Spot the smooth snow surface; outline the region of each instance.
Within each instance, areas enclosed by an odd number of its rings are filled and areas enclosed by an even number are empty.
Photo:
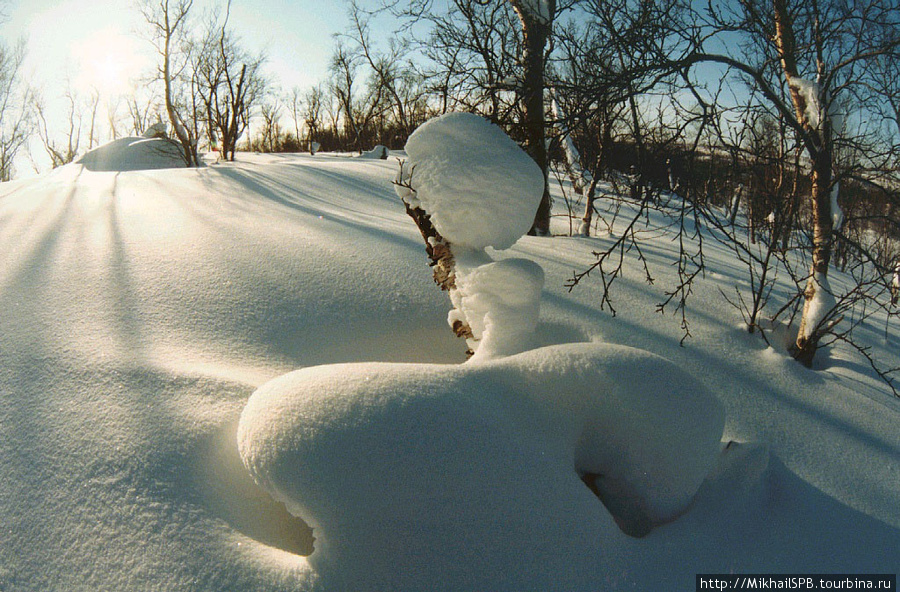
[[[353,374],[320,376],[323,383],[362,381],[358,363],[427,364],[444,368],[464,362],[465,345],[445,325],[449,299],[433,286],[421,238],[392,191],[397,162],[316,155],[237,155],[238,161],[199,169],[96,172],[71,164],[42,177],[0,184],[0,591],[300,591],[321,588],[333,555],[319,553],[318,532],[292,516],[251,480],[237,450],[237,423],[251,394],[262,384],[296,369],[334,363],[352,363]],[[563,285],[609,238],[522,238],[508,256],[536,261],[545,273],[535,344],[551,347],[459,366],[447,384],[429,370],[403,376],[396,365],[378,379],[404,390],[365,390],[359,408],[335,409],[335,414],[385,428],[390,407],[411,422],[397,431],[396,451],[411,454],[400,434],[424,436],[412,419],[422,419],[430,406],[441,419],[429,423],[440,439],[424,440],[432,459],[440,453],[450,476],[438,482],[468,488],[491,504],[484,508],[443,493],[398,463],[376,482],[360,478],[372,473],[347,473],[345,497],[356,492],[362,504],[394,482],[431,487],[438,499],[410,501],[437,508],[432,520],[467,536],[440,550],[402,546],[390,531],[421,535],[428,526],[384,522],[379,533],[371,511],[364,528],[404,554],[409,564],[395,562],[396,578],[417,578],[423,569],[463,578],[462,558],[491,565],[522,566],[516,551],[533,558],[534,583],[505,568],[481,589],[694,590],[695,573],[897,573],[900,546],[900,406],[858,355],[840,345],[825,353],[811,372],[738,328],[740,315],[720,297],[746,285],[733,253],[706,241],[707,281],[696,286],[688,308],[693,338],[681,347],[678,320],[653,313],[659,296],[643,282],[641,265],[629,258],[614,294],[617,316],[599,310],[597,279],[568,292]],[[599,401],[626,401],[624,394],[646,384],[653,424],[627,431],[631,445],[642,433],[650,445],[672,440],[678,445],[691,408],[668,398],[670,369],[678,368],[673,385],[699,384],[726,408],[725,448],[688,510],[642,539],[618,529],[613,516],[577,478],[576,468],[552,457],[565,451],[563,434],[553,428],[543,442],[537,429],[558,411],[557,425],[573,429],[594,407],[577,396],[587,389],[606,398]],[[672,361],[640,356],[600,384],[589,378],[607,370],[585,367],[583,378],[561,381],[553,370],[573,363],[574,341],[634,346]],[[882,318],[854,330],[888,366],[900,365],[896,321]],[[672,284],[671,236],[661,233],[642,244],[658,286]],[[597,488],[624,523],[635,519],[618,483],[596,482]],[[496,519],[519,538],[489,547],[467,534],[502,535],[489,526]],[[575,449],[591,453],[575,463],[599,458],[607,441],[586,433]],[[697,475],[687,456],[653,465]],[[584,574],[555,572],[580,560],[596,561]],[[366,548],[366,541],[336,542],[340,554]],[[297,486],[303,467],[288,467],[284,483]],[[355,578],[368,557],[354,557],[347,566]],[[612,200],[599,199],[600,214],[612,221]],[[484,450],[485,462],[466,467],[462,460]],[[450,477],[468,472],[484,477],[466,484]],[[829,280],[836,290],[847,277],[831,269]],[[340,424],[309,428],[336,435]],[[557,217],[554,232],[569,225]]]
[[[646,352],[603,344],[556,345],[481,364],[445,365],[375,364],[330,365],[301,370],[273,380],[254,393],[242,415],[237,434],[241,456],[256,479],[315,529],[316,550],[309,560],[317,590],[595,590],[608,578],[602,560],[607,538],[615,527],[608,512],[578,478],[584,472],[599,473],[631,520],[665,521],[684,511],[717,458],[724,417],[720,403],[693,379],[669,363]]]
[[[499,128],[480,116],[467,113],[451,113],[430,120],[418,128],[410,137],[406,145],[408,158],[404,168],[411,173],[410,181],[421,206],[429,214],[436,229],[451,244],[474,249],[494,248],[507,249],[530,229],[543,191],[543,179],[540,169],[528,155]]]

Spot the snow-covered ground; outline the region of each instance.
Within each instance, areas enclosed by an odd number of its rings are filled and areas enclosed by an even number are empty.
[[[900,569],[900,403],[855,354],[835,349],[810,372],[741,329],[739,315],[718,294],[742,282],[742,270],[728,251],[707,243],[710,272],[688,306],[693,337],[681,348],[678,321],[653,313],[659,295],[648,290],[636,265],[617,284],[617,317],[600,311],[597,286],[589,282],[569,293],[562,285],[609,238],[523,238],[508,252],[489,252],[494,259],[527,258],[543,267],[544,284],[533,350],[464,365],[466,345],[446,327],[450,300],[433,285],[420,236],[391,187],[398,162],[333,156],[239,154],[239,161],[197,169],[139,170],[111,157],[102,168],[73,163],[41,177],[0,186],[0,590],[341,590],[343,581],[370,589],[441,589],[541,589],[676,590],[693,589],[696,572],[895,573]],[[721,450],[688,510],[639,539],[626,534],[577,476],[576,470],[591,470],[580,457],[566,468],[576,431],[575,447],[633,458],[670,440],[679,446],[693,417],[709,415],[686,404],[694,392],[714,395],[725,411]],[[343,387],[324,406],[296,407],[290,398],[274,417],[291,439],[302,429],[323,434],[319,449],[295,447],[286,459],[262,459],[260,482],[286,498],[294,512],[314,511],[308,524],[292,516],[251,478],[238,450],[238,422],[253,391],[328,390],[337,376]],[[672,244],[664,234],[644,245],[659,283],[667,282]],[[893,326],[885,338],[882,318],[862,334],[890,364],[900,341]],[[592,388],[606,402],[653,401],[646,411],[584,406]],[[363,452],[340,467],[324,466],[318,453]],[[375,479],[370,457],[391,469]],[[399,523],[430,511],[433,522]],[[318,527],[347,539],[316,539]],[[433,499],[401,496],[428,489]],[[682,474],[697,471],[685,456]],[[479,505],[453,494],[478,495]],[[677,456],[660,468],[679,469]]]

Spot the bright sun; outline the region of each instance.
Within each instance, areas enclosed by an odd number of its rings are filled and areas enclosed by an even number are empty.
[[[77,85],[81,90],[89,92],[98,91],[103,95],[112,96],[129,92],[131,80],[139,74],[141,67],[140,61],[135,51],[134,40],[117,32],[107,31],[94,36],[90,39],[74,44],[72,56],[78,65]]]
[[[114,55],[107,55],[86,65],[88,78],[98,90],[107,94],[116,94],[123,90],[127,83],[124,63]]]

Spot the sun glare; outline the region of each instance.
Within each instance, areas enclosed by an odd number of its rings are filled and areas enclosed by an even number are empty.
[[[93,36],[89,39],[74,44],[72,54],[78,70],[76,84],[81,90],[89,92],[98,91],[105,96],[112,96],[129,92],[131,87],[131,80],[139,74],[142,67],[135,51],[133,40],[117,32],[105,31]]]
[[[125,69],[124,65],[115,55],[107,55],[102,58],[94,61],[87,65],[88,74],[88,78],[98,90],[114,93],[119,90],[123,90],[126,84]]]

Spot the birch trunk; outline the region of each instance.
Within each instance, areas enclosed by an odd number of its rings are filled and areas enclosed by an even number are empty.
[[[792,350],[793,357],[805,365],[811,366],[817,350],[821,318],[820,303],[831,295],[817,292],[828,289],[827,274],[832,252],[833,226],[830,190],[832,179],[833,157],[833,147],[827,106],[821,92],[817,98],[819,105],[810,105],[810,94],[803,92],[797,66],[795,50],[795,38],[789,13],[785,0],[773,0],[775,23],[775,41],[798,121],[806,135],[804,142],[812,163],[810,204],[813,218],[813,243],[810,276],[804,292],[804,304],[798,335]],[[821,77],[824,66],[820,60],[817,76]],[[814,121],[811,114],[816,108],[818,112]]]

